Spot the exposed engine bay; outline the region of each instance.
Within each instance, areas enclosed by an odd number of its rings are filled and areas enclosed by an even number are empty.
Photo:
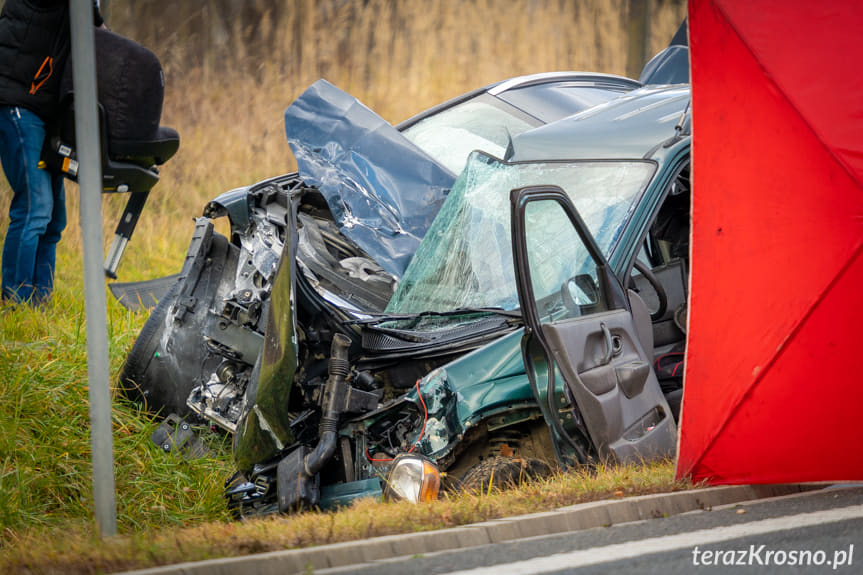
[[[295,334],[296,370],[285,388],[290,394],[282,406],[289,429],[275,441],[275,451],[280,453],[286,436],[307,447],[322,443],[334,424],[330,421],[322,433],[330,404],[330,419],[359,418],[343,426],[330,456],[339,464],[329,465],[322,472],[339,474],[331,480],[347,482],[374,477],[399,453],[412,451],[424,421],[447,406],[439,399],[423,398],[417,382],[448,361],[520,325],[512,316],[480,314],[466,319],[469,331],[453,330],[451,318],[413,316],[401,318],[381,314],[398,282],[339,232],[321,195],[292,174],[226,193],[208,204],[196,226],[180,279],[157,306],[127,360],[120,380],[130,393],[154,408],[214,424],[234,434],[257,394],[251,387],[259,351],[264,347],[271,293],[281,266],[296,261],[295,291],[297,316],[289,318]],[[253,481],[241,483],[244,498],[251,488],[271,505],[278,460],[260,462],[258,451],[244,461],[239,449],[238,465]],[[214,230],[213,219],[227,216],[231,226],[231,241]],[[335,371],[341,377],[333,389],[328,389],[328,375],[334,374],[333,357],[339,357]],[[296,213],[297,230],[288,225],[290,214]],[[420,401],[403,400],[407,392],[415,392]],[[445,319],[448,329],[433,329]],[[290,252],[282,256],[287,241]]]
[[[436,494],[443,470],[453,485],[546,473],[556,464],[577,465],[601,458],[641,459],[673,452],[677,427],[651,365],[655,351],[667,355],[685,340],[685,246],[675,246],[684,228],[670,223],[688,219],[688,140],[672,139],[668,147],[650,147],[659,157],[601,161],[545,157],[572,138],[539,128],[516,137],[512,149],[533,150],[526,159],[502,159],[474,150],[456,179],[379,118],[330,85],[317,83],[286,111],[286,131],[301,170],[222,194],[207,204],[197,222],[181,273],[155,307],[128,356],[119,383],[128,396],[143,401],[149,410],[215,425],[233,434],[233,455],[238,471],[226,484],[229,507],[241,515],[343,504],[357,497],[407,489],[415,502]],[[514,227],[520,193],[535,207],[551,186],[575,216],[560,217],[541,207],[529,233]],[[522,282],[533,273],[513,251],[529,238],[548,305],[524,299]],[[555,364],[567,368],[558,394],[550,359],[524,343],[547,326],[561,342]],[[639,248],[617,245],[625,240],[644,244],[631,285],[644,313],[634,314],[620,282]],[[688,90],[644,89],[642,98],[657,99],[676,113],[687,104]],[[679,115],[622,98],[619,105],[648,111],[662,120]],[[602,254],[631,252],[613,275]],[[670,217],[649,224],[633,214],[654,219],[665,196]],[[341,141],[332,140],[330,120],[344,123]],[[667,138],[666,126],[658,125],[650,142]],[[215,230],[218,219],[229,223],[227,237]],[[585,293],[574,295],[570,284],[580,279]],[[657,201],[644,211],[637,208],[651,195]],[[589,259],[578,251],[590,244]]]

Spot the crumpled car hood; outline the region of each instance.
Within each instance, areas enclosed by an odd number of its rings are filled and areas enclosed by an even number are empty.
[[[285,126],[288,142],[297,160],[299,173],[304,182],[320,190],[342,232],[388,272],[400,278],[456,178],[384,120],[352,96],[324,80],[318,80],[285,110]]]

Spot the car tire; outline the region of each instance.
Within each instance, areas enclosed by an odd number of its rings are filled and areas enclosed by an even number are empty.
[[[204,371],[204,363],[210,354],[202,336],[206,331],[213,304],[230,287],[236,268],[237,250],[222,234],[214,233],[209,248],[195,256],[199,271],[185,274],[158,304],[145,325],[128,358],[121,375],[120,386],[131,399],[142,402],[148,412],[165,416],[173,413],[192,421],[203,421],[186,404],[192,389],[201,383]]]
[[[552,474],[552,467],[547,463],[537,458],[515,458],[500,456],[494,456],[482,460],[467,471],[462,478],[460,484],[461,488],[469,492],[485,493],[491,489],[505,489],[519,486],[524,483],[547,477]]]
[[[132,400],[143,404],[146,410],[151,411],[150,406],[147,405],[147,392],[140,385],[145,379],[146,373],[158,344],[158,337],[162,333],[166,316],[175,301],[183,278],[179,278],[158,302],[135,341],[128,355],[120,375],[118,387],[122,393]]]

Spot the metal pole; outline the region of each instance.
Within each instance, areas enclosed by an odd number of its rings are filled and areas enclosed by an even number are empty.
[[[102,537],[117,535],[109,376],[106,300],[102,265],[101,160],[98,120],[93,15],[93,0],[70,0],[70,17],[75,98],[76,145],[79,164],[78,179],[80,190],[80,220],[83,243],[83,268],[85,284],[85,308],[87,324],[87,343],[93,477],[93,495],[96,522]]]

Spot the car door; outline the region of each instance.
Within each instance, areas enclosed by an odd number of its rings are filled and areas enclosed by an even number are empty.
[[[564,463],[583,462],[597,455],[601,460],[638,461],[660,456],[673,456],[676,444],[676,428],[648,357],[639,340],[626,293],[608,265],[577,211],[564,191],[557,186],[534,186],[512,190],[511,205],[513,253],[520,305],[525,324],[522,351],[532,388],[548,425],[558,458]]]

